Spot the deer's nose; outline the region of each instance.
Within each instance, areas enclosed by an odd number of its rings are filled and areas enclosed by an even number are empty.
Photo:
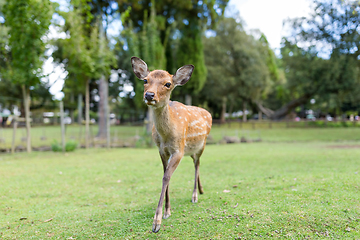
[[[149,101],[152,101],[155,95],[155,93],[151,92],[146,92],[145,95],[145,99]]]

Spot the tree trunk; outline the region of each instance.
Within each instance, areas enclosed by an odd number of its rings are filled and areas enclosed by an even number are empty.
[[[24,102],[25,118],[27,138],[27,152],[30,153],[31,153],[32,149],[31,148],[31,134],[30,115],[30,93],[29,89],[26,88],[25,85],[22,85],[22,89]]]
[[[78,120],[77,120],[79,125],[83,124],[82,123],[82,110],[83,112],[82,107],[82,103],[83,99],[81,98],[83,98],[81,92],[78,96]]]
[[[14,119],[13,128],[12,143],[11,148],[11,153],[14,154],[15,152],[15,143],[16,133],[18,121],[17,122],[17,118],[15,115]]]
[[[259,109],[268,117],[273,120],[278,120],[283,118],[292,110],[297,107],[305,103],[309,100],[311,95],[305,95],[297,99],[291,101],[279,109],[275,111],[274,111],[263,106],[262,105],[262,104],[258,102],[256,103]]]
[[[226,108],[226,104],[227,98],[224,96],[222,99],[222,108],[220,118],[221,125],[222,124],[226,122],[225,118]]]
[[[90,132],[89,128],[90,118],[90,96],[89,87],[90,79],[88,79],[86,80],[85,93],[85,147],[86,149],[89,148],[89,144]]]
[[[259,111],[258,116],[258,120],[261,121],[262,119],[262,111]]]
[[[73,108],[75,100],[74,93],[70,93],[70,100],[71,104],[70,113],[71,123],[74,123],[75,122],[74,115],[74,108]]]
[[[243,122],[247,122],[246,107],[246,103],[247,102],[243,101]]]
[[[100,78],[99,85],[99,93],[100,99],[98,109],[98,124],[99,128],[97,136],[97,138],[106,139],[108,134],[107,129],[107,125],[109,120],[107,115],[108,101],[108,82],[104,75]]]
[[[186,94],[185,97],[185,105],[190,105],[188,106],[192,105],[192,96],[188,94]]]

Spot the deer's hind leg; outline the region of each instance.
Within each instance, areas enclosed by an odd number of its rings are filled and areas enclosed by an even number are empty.
[[[201,194],[205,193],[203,192],[203,188],[200,181],[199,170],[200,161],[200,157],[203,151],[203,150],[199,153],[197,153],[190,156],[194,159],[193,160],[195,168],[195,175],[194,188],[192,198],[192,203],[196,203],[198,201],[197,188],[198,186],[199,190],[200,195]]]

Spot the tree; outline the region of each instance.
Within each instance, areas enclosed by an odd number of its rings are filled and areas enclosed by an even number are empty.
[[[131,55],[135,55],[140,57],[149,63],[148,69],[152,70],[159,69],[164,69],[166,66],[165,49],[161,42],[160,37],[160,32],[156,29],[159,29],[158,23],[156,22],[155,7],[156,5],[154,0],[153,0],[151,10],[150,17],[151,18],[147,19],[147,12],[145,9],[144,16],[144,22],[142,26],[141,32],[137,34],[134,33],[134,29],[131,28],[133,20],[129,19],[130,23],[129,28],[125,30],[123,34],[128,44],[129,52]],[[137,80],[135,83],[135,92],[137,93],[135,96],[135,100],[137,104],[142,105],[142,101],[143,83]],[[148,117],[147,132],[151,133],[152,127],[152,109],[148,106]],[[126,14],[123,19],[126,23]]]
[[[9,77],[16,83],[21,85],[23,94],[25,114],[27,134],[27,151],[31,153],[30,116],[30,88],[36,86],[40,81],[40,76],[42,75],[41,68],[44,58],[45,44],[42,38],[46,33],[48,31],[54,8],[53,4],[48,0],[8,0],[4,7],[5,24],[8,28],[8,32],[10,36],[8,43],[11,53],[11,59],[8,64]]]
[[[358,74],[360,49],[360,33],[358,29],[360,22],[360,2],[354,1],[330,0],[332,1],[314,0],[314,11],[309,18],[292,19],[288,24],[293,28],[293,33],[283,41],[282,52],[284,66],[286,73],[289,101],[279,109],[275,111],[265,108],[260,104],[257,105],[272,119],[278,119],[282,118],[295,108],[307,102],[312,98],[323,99],[325,102],[329,100],[328,96],[337,96],[337,97],[354,95],[354,91],[359,88],[360,79]]]
[[[166,65],[164,68],[171,73],[174,73],[178,67],[187,64],[192,64],[196,66],[192,77],[192,81],[184,88],[180,89],[180,94],[198,93],[204,85],[206,78],[206,69],[204,63],[202,40],[202,36],[206,28],[214,28],[219,20],[224,15],[224,10],[229,0],[215,0],[195,1],[187,0],[165,1],[156,1],[156,5],[152,4],[152,0],[147,0],[139,2],[124,0],[118,0],[120,13],[125,13],[131,6],[131,12],[128,17],[133,21],[123,22],[125,29],[133,29],[134,34],[140,32],[150,15],[154,13],[160,37],[160,42],[165,50]],[[173,98],[179,98],[179,93],[174,93]],[[154,5],[154,11],[150,10]],[[130,46],[132,43],[127,42]],[[146,59],[142,58],[149,63]]]
[[[78,82],[73,86],[85,86],[81,89],[85,91],[85,117],[86,133],[85,144],[88,149],[89,145],[90,100],[89,84],[91,79],[99,79],[102,75],[106,76],[110,74],[110,66],[115,60],[111,52],[107,47],[107,43],[104,39],[100,37],[99,24],[102,22],[91,14],[91,7],[88,0],[79,0],[75,1],[71,1],[71,9],[67,12],[59,12],[65,20],[64,30],[71,36],[65,39],[58,39],[55,44],[58,49],[54,54],[56,61],[63,63],[69,74],[66,79],[66,81],[74,81]]]
[[[266,62],[266,56],[267,50],[260,41],[256,40],[253,36],[247,34],[244,30],[241,23],[237,22],[234,18],[226,18],[218,24],[218,28],[215,32],[217,36],[204,38],[204,49],[206,64],[209,74],[206,88],[203,89],[201,94],[208,103],[210,107],[221,109],[220,119],[224,121],[227,102],[230,102],[230,113],[234,107],[238,107],[247,103],[254,102],[261,98],[266,92],[270,85],[270,77],[268,68]],[[242,109],[245,110],[245,105]]]
[[[95,19],[99,19],[99,38],[101,38],[101,42],[108,42],[107,30],[109,25],[115,19],[117,15],[116,11],[117,11],[116,5],[117,5],[115,0],[92,0],[88,3],[91,7],[90,11],[94,18]],[[102,139],[106,138],[109,140],[109,116],[109,89],[108,76],[102,75],[98,80],[98,87],[99,101],[97,105],[98,109],[98,131],[97,138]],[[109,46],[101,46],[102,50],[99,51],[102,51]],[[113,66],[110,68],[115,68],[115,61],[112,61]],[[110,49],[105,49],[108,51]]]

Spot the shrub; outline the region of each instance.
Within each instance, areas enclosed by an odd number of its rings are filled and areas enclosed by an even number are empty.
[[[67,142],[65,146],[65,151],[67,152],[74,151],[77,147],[78,143],[77,145],[77,142],[71,140]]]
[[[328,127],[334,127],[335,128],[342,127],[342,123],[340,122],[328,122],[327,125],[328,123]]]
[[[65,147],[65,151],[67,152],[74,151],[77,147],[77,142],[71,140],[71,141],[66,142]],[[55,140],[51,145],[51,147],[52,151],[56,152],[60,152],[62,151],[62,147],[60,143],[59,142]]]
[[[55,140],[54,140],[51,145],[51,147],[52,151],[57,152],[61,152],[62,150],[62,148],[60,144]]]

